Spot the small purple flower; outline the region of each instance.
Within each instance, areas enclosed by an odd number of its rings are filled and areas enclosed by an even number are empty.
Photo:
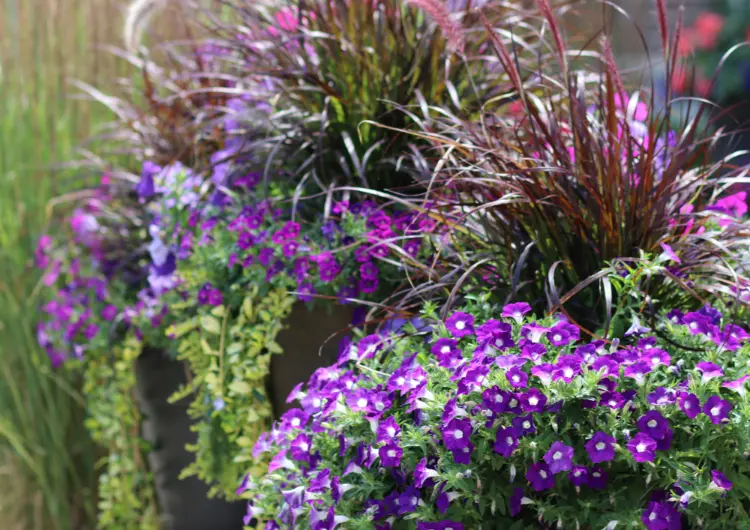
[[[517,432],[519,437],[524,436],[528,434],[532,434],[536,432],[536,428],[531,414],[526,415],[514,417],[511,423]]]
[[[554,365],[547,363],[536,366],[533,366],[530,371],[533,376],[539,379],[546,387],[551,383],[553,375],[556,369]]]
[[[652,439],[649,435],[640,432],[627,443],[627,447],[636,462],[652,462],[655,457],[654,451],[656,450],[656,441]]]
[[[746,392],[745,385],[746,381],[750,379],[750,375],[745,375],[740,378],[736,380],[726,382],[722,384],[722,388],[727,388],[736,392],[743,396],[744,396]]]
[[[474,334],[474,316],[458,311],[460,312],[454,312],[445,322],[446,327],[454,337],[459,338]]]
[[[554,487],[554,476],[549,467],[545,462],[538,462],[531,465],[525,476],[525,477],[535,491],[540,492]]]
[[[530,390],[519,395],[519,400],[524,411],[525,412],[543,412],[547,401],[547,397],[542,392],[535,388],[531,388]]]
[[[522,506],[522,502],[524,495],[523,488],[515,488],[509,500],[509,509],[511,517],[515,517],[520,513]]]
[[[102,310],[101,314],[102,318],[106,321],[112,321],[118,315],[118,310],[116,306],[109,304]]]
[[[508,318],[513,318],[517,323],[521,323],[524,315],[531,311],[531,307],[528,303],[524,302],[519,302],[506,305],[503,308],[501,316]]]
[[[717,365],[710,362],[702,361],[696,364],[696,368],[702,373],[702,381],[704,384],[714,378],[721,377],[724,375],[723,370]]]
[[[630,378],[634,379],[638,385],[642,385],[645,380],[645,375],[651,372],[651,368],[648,363],[640,361],[626,367],[624,371],[624,376]]]
[[[647,508],[642,515],[642,521],[647,530],[676,530],[682,528],[680,521],[680,514],[674,506],[666,502],[657,502],[653,501],[648,504]]]
[[[659,243],[667,259],[672,260],[678,264],[682,263],[680,259],[674,251],[671,246],[665,243]]]
[[[723,473],[717,470],[712,470],[711,472],[712,478],[711,487],[718,490],[727,491],[731,490],[733,485],[727,478]]]
[[[311,441],[309,437],[302,433],[301,433],[290,443],[290,452],[293,459],[306,462],[310,460]]]
[[[590,458],[593,463],[598,463],[610,461],[614,459],[615,453],[614,445],[616,441],[615,438],[603,432],[597,431],[585,445],[585,448]]]
[[[380,422],[377,428],[377,443],[390,442],[396,439],[401,431],[401,430],[394,417],[390,417],[385,420]]]
[[[446,368],[454,368],[463,361],[463,355],[461,350],[457,346],[457,340],[446,338],[440,338],[435,342],[431,348],[431,353],[436,356],[439,362],[439,365]]]
[[[621,393],[617,392],[605,392],[601,394],[600,406],[605,406],[613,410],[617,410],[621,409],[625,405],[626,401]]]
[[[544,460],[549,466],[552,473],[556,474],[562,471],[567,471],[571,470],[573,465],[572,460],[574,453],[573,448],[566,445],[559,441],[555,441],[544,456]]]
[[[673,389],[668,389],[664,387],[657,387],[654,391],[648,394],[647,398],[647,402],[652,405],[657,406],[664,406],[674,404],[677,398],[676,393]]]
[[[413,475],[414,481],[414,485],[418,488],[422,488],[427,481],[438,476],[438,473],[434,470],[427,468],[427,459],[423,458],[416,466]]]
[[[589,469],[588,482],[589,487],[595,490],[602,490],[606,488],[607,482],[607,473],[599,466],[594,466]]]
[[[455,463],[465,465],[469,465],[471,462],[471,456],[475,448],[473,444],[469,443],[469,445],[460,449],[454,449],[451,451],[453,455]]]
[[[394,442],[389,442],[378,450],[378,455],[380,456],[381,462],[384,467],[397,467],[400,465],[403,454],[403,449]]]
[[[510,392],[500,390],[498,386],[494,386],[487,389],[482,393],[483,404],[493,412],[499,414],[505,412],[508,403],[512,395]]]
[[[528,375],[517,367],[514,367],[506,372],[506,377],[511,386],[515,388],[525,388],[528,384]]]
[[[639,429],[655,440],[660,440],[665,437],[665,436],[670,429],[670,422],[658,411],[651,410],[647,412],[638,419],[637,424]]]
[[[583,466],[576,466],[578,465],[572,467],[571,471],[567,474],[570,481],[574,486],[579,487],[588,483],[588,469]]]
[[[684,313],[677,309],[674,309],[667,313],[666,317],[675,325],[679,324],[683,324]]]
[[[466,448],[471,443],[470,438],[472,431],[471,422],[466,419],[453,419],[442,429],[442,437],[445,447],[450,450]]]
[[[659,348],[652,348],[647,349],[645,354],[642,356],[641,360],[647,362],[652,369],[660,365],[669,366],[671,363],[671,358],[669,354],[665,351]]]
[[[694,394],[686,392],[681,392],[677,399],[679,407],[688,418],[693,419],[701,412],[701,409],[699,399]]]
[[[557,347],[561,347],[571,343],[574,340],[569,332],[564,328],[558,327],[560,326],[556,326],[548,331],[546,335],[551,344]]]
[[[408,487],[398,498],[398,515],[405,515],[416,511],[420,501],[420,494],[419,490],[413,487]]]
[[[519,444],[517,430],[513,427],[506,427],[498,430],[495,443],[493,447],[494,452],[495,452],[508,459]]]
[[[688,328],[692,335],[707,333],[710,325],[712,324],[710,318],[706,317],[706,316],[696,312],[690,312],[683,317],[682,321]]]
[[[703,406],[703,411],[705,415],[709,417],[710,421],[714,424],[729,423],[728,415],[732,408],[731,404],[727,401],[722,399],[718,396],[711,396]]]

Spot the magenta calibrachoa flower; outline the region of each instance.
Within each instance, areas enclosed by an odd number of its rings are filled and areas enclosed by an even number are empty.
[[[515,317],[513,308],[500,312],[505,322],[493,318],[499,310],[469,303],[441,324],[430,310],[419,316],[432,327],[425,335],[391,330],[361,338],[333,367],[321,369],[290,399],[299,401],[306,412],[288,413],[256,447],[258,458],[268,452],[274,470],[241,494],[250,500],[250,512],[259,520],[285,527],[307,527],[324,512],[348,519],[346,525],[392,529],[474,527],[488,519],[503,527],[537,528],[540,520],[551,526],[575,513],[582,528],[608,525],[592,513],[607,514],[625,526],[645,525],[653,529],[691,528],[696,517],[737,526],[730,504],[740,500],[725,473],[733,477],[750,471],[743,451],[744,429],[746,406],[738,406],[744,395],[722,383],[742,381],[749,371],[750,348],[744,335],[727,363],[718,353],[722,347],[685,323],[665,317],[655,324],[659,332],[675,335],[671,342],[641,332],[610,346],[603,342],[584,343],[572,324],[553,317],[538,321],[527,313]],[[697,495],[702,500],[700,516],[686,509]],[[700,315],[720,325],[722,317],[702,308]],[[293,497],[287,492],[300,486],[312,497]],[[317,486],[320,474],[331,483],[331,492]],[[704,381],[700,374],[716,372],[718,367],[724,374]],[[376,355],[357,355],[377,344],[381,345]],[[506,499],[505,512],[498,509],[497,498]],[[591,507],[591,516],[579,508],[582,502]],[[691,345],[691,350],[675,348],[674,343]],[[716,465],[709,477],[705,462]]]

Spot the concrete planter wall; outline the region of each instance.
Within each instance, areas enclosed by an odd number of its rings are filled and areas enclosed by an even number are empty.
[[[308,310],[303,303],[298,303],[294,307],[288,321],[288,327],[279,334],[277,341],[284,351],[283,355],[274,355],[271,360],[269,383],[269,393],[271,397],[274,413],[278,417],[292,405],[286,403],[286,398],[294,387],[301,382],[306,382],[316,369],[332,364],[337,358],[339,345],[343,332],[352,324],[353,306],[334,305],[331,311],[324,309]]]
[[[229,503],[223,500],[207,498],[208,486],[195,477],[179,479],[180,472],[192,462],[194,455],[186,450],[185,445],[196,442],[196,435],[189,429],[192,421],[187,412],[189,399],[171,405],[167,400],[186,380],[186,369],[182,362],[170,358],[162,350],[145,348],[136,362],[137,389],[136,396],[144,416],[141,435],[153,446],[149,455],[149,465],[154,477],[155,487],[166,530],[241,530],[246,507],[244,502]]]

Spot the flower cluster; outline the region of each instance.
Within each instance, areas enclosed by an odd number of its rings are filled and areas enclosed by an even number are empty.
[[[748,332],[711,307],[685,314],[675,311],[660,321],[658,335],[670,337],[668,342],[642,331],[621,342],[597,340],[583,344],[578,328],[562,317],[532,319],[527,303],[512,304],[497,310],[480,298],[441,322],[428,304],[422,316],[431,326],[366,336],[344,350],[335,365],[319,369],[306,386],[289,395],[300,407],[287,412],[255,446],[254,455],[271,455],[267,474],[257,481],[247,477],[238,490],[250,499],[245,524],[265,521],[267,529],[305,526],[316,530],[331,529],[343,523],[346,528],[475,528],[492,518],[494,527],[528,528],[560,524],[597,528],[642,524],[650,530],[694,527],[720,528],[737,526],[748,505],[733,487],[750,468],[745,457],[749,411],[745,386],[748,376]]]

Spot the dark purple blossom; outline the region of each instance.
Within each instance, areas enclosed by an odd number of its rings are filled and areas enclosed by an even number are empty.
[[[470,439],[472,431],[471,422],[467,419],[452,419],[442,430],[442,436],[443,442],[447,449],[452,450],[467,447],[471,443]]]
[[[665,437],[665,436],[670,429],[670,422],[658,411],[652,410],[647,412],[638,419],[637,424],[639,429],[655,440],[660,440]]]
[[[400,465],[403,454],[403,450],[396,442],[388,442],[378,450],[378,454],[381,460],[381,464],[385,467],[397,467]]]
[[[579,466],[577,465],[572,467],[568,474],[568,478],[574,486],[579,487],[588,483],[588,469],[584,466]]]
[[[678,396],[677,400],[680,408],[690,419],[694,419],[701,411],[699,399],[694,394],[686,392],[681,392]]]
[[[525,476],[527,480],[531,485],[534,490],[538,492],[553,488],[555,483],[554,476],[549,467],[545,462],[538,462],[531,465]]]
[[[596,490],[602,490],[606,488],[607,482],[607,474],[600,466],[595,466],[589,469],[588,480],[588,486]]]
[[[728,418],[729,413],[732,409],[731,404],[727,401],[722,399],[718,396],[711,396],[705,403],[702,409],[705,415],[709,417],[710,421],[714,424],[728,423],[729,419]]]
[[[724,375],[722,368],[715,364],[710,362],[702,361],[696,364],[696,369],[701,372],[702,376],[702,382],[705,383],[715,378],[720,377]]]
[[[498,430],[495,443],[493,447],[494,451],[504,457],[509,458],[513,452],[518,446],[518,435],[516,429],[513,427],[506,427]]]
[[[524,496],[524,492],[522,488],[514,488],[513,494],[511,496],[509,500],[509,510],[511,517],[515,517],[520,513],[522,506],[522,501]]]
[[[463,312],[455,312],[444,322],[448,330],[454,337],[459,338],[474,334],[474,316],[468,314]]]
[[[547,397],[542,392],[535,388],[531,388],[526,392],[519,395],[518,398],[521,403],[521,406],[524,412],[543,412],[547,401]]]
[[[506,377],[510,385],[515,388],[525,388],[528,384],[528,375],[517,367],[514,367],[506,372]]]
[[[616,442],[615,438],[603,432],[597,431],[585,445],[585,448],[590,458],[593,463],[598,463],[610,461],[614,459],[615,453],[614,445]]]
[[[528,303],[524,302],[519,302],[510,304],[504,306],[502,311],[501,316],[508,318],[513,318],[517,323],[521,323],[524,315],[531,311],[531,307]]]
[[[651,462],[655,459],[656,441],[646,434],[638,432],[627,444],[627,448],[631,453],[636,462]]]
[[[732,489],[733,484],[727,478],[723,473],[717,470],[712,470],[711,473],[712,479],[711,483],[711,487],[719,490],[728,491]]]
[[[555,441],[544,456],[544,460],[548,465],[552,473],[556,474],[563,471],[568,471],[572,469],[573,464],[572,460],[574,453],[573,448],[566,445],[559,441]]]

